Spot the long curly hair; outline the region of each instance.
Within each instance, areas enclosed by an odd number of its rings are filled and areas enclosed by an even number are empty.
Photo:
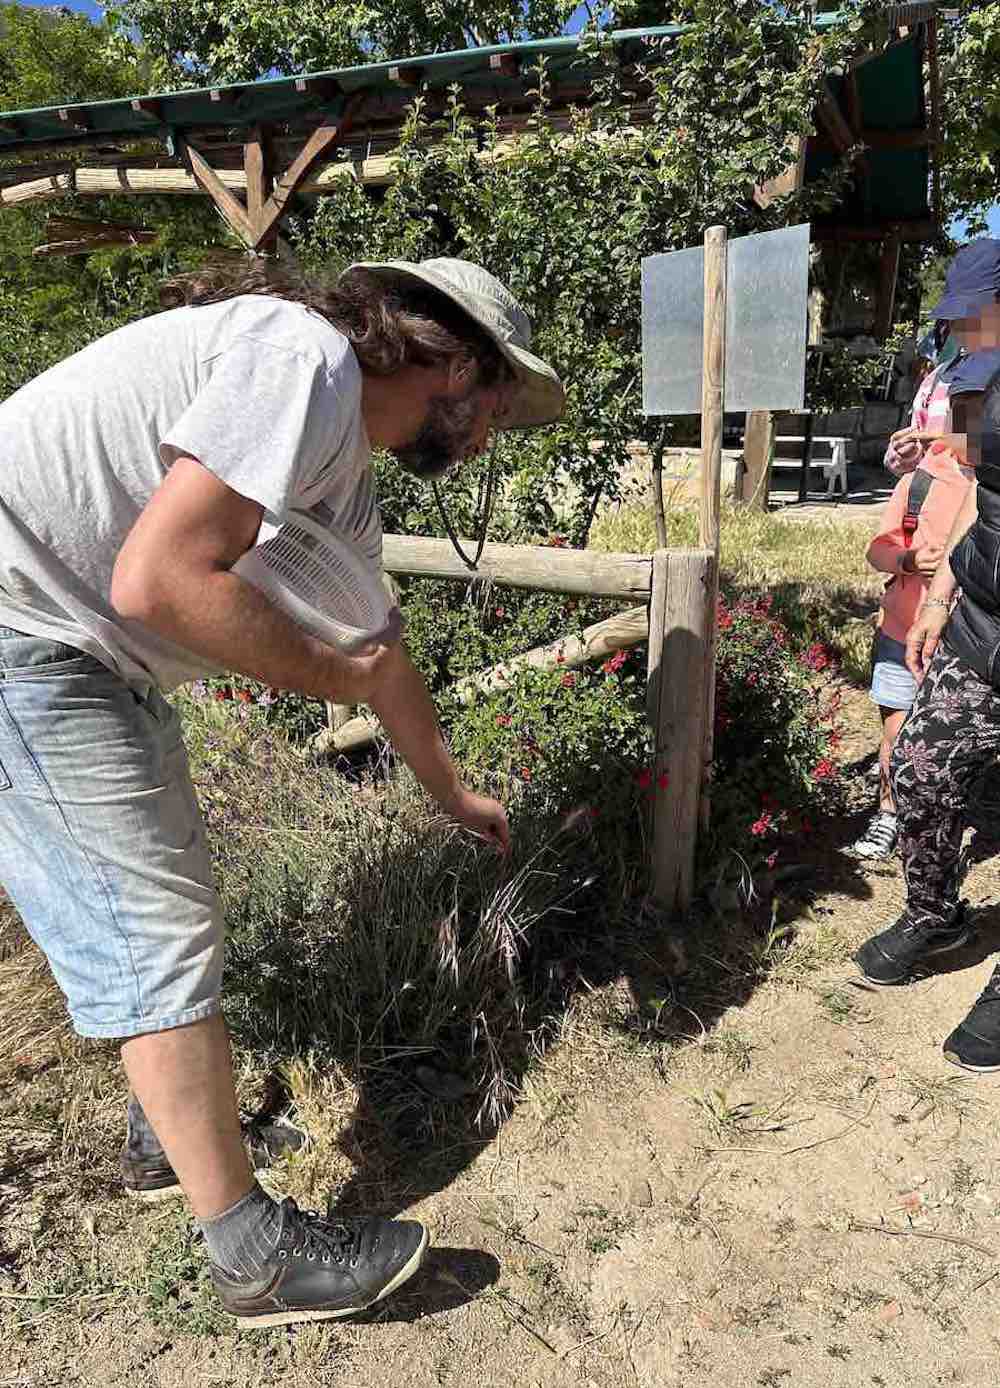
[[[471,382],[488,388],[512,379],[513,372],[492,339],[456,303],[430,287],[406,284],[389,284],[365,269],[353,268],[328,285],[287,270],[267,260],[246,267],[224,262],[170,281],[161,297],[164,306],[216,304],[241,295],[267,295],[298,303],[321,315],[349,339],[363,371],[385,377],[410,364],[431,367],[454,364],[463,374],[473,373]]]

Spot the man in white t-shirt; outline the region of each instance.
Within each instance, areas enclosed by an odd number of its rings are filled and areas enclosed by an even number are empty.
[[[503,284],[467,261],[354,265],[333,289],[255,282],[117,330],[60,364],[0,404],[0,877],[65,993],[75,1028],[83,1036],[118,1038],[133,1092],[122,1174],[131,1192],[151,1199],[183,1188],[206,1239],[224,1307],[244,1323],[262,1325],[346,1315],[388,1295],[418,1267],[428,1236],[416,1222],[363,1219],[331,1223],[268,1197],[250,1173],[236,1107],[228,1040],[219,1009],[222,944],[221,914],[178,721],[162,692],[198,676],[224,669],[338,703],[368,702],[425,788],[453,818],[504,850],[509,835],[503,807],[463,786],[441,736],[426,687],[398,638],[398,615],[370,602],[361,638],[348,648],[319,639],[246,578],[302,514],[329,531],[368,591],[379,591],[381,535],[370,465],[371,448],[389,449],[411,472],[430,477],[483,450],[493,428],[531,428],[559,417],[564,395],[556,373],[530,351],[530,321]]]

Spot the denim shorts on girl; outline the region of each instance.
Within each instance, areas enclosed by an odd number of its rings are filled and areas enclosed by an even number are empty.
[[[74,648],[0,627],[0,881],[34,940],[43,951],[66,998],[75,1030],[82,1036],[124,1038],[190,1024],[218,1013],[223,951],[222,913],[213,883],[209,850],[176,713],[157,691],[143,698],[108,668]]]
[[[902,711],[909,710],[916,695],[917,683],[905,664],[905,644],[879,633],[876,644],[870,695],[874,703],[881,707]]]

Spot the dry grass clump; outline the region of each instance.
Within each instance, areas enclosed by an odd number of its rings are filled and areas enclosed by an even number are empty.
[[[36,1065],[55,1055],[69,1042],[71,1033],[63,999],[44,958],[11,908],[0,906],[0,1075],[8,1074],[13,1070],[28,1063]]]

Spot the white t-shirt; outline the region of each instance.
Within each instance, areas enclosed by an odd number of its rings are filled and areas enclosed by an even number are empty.
[[[112,568],[127,535],[178,455],[191,455],[238,493],[264,506],[261,543],[299,509],[331,519],[354,538],[366,561],[381,573],[381,531],[371,469],[371,451],[361,414],[361,369],[347,339],[321,316],[298,304],[252,294],[205,307],[186,307],[158,314],[114,331],[52,368],[0,404],[0,625],[69,644],[99,659],[139,690],[154,684],[165,690],[215,670],[212,664],[116,614],[109,601]]]

